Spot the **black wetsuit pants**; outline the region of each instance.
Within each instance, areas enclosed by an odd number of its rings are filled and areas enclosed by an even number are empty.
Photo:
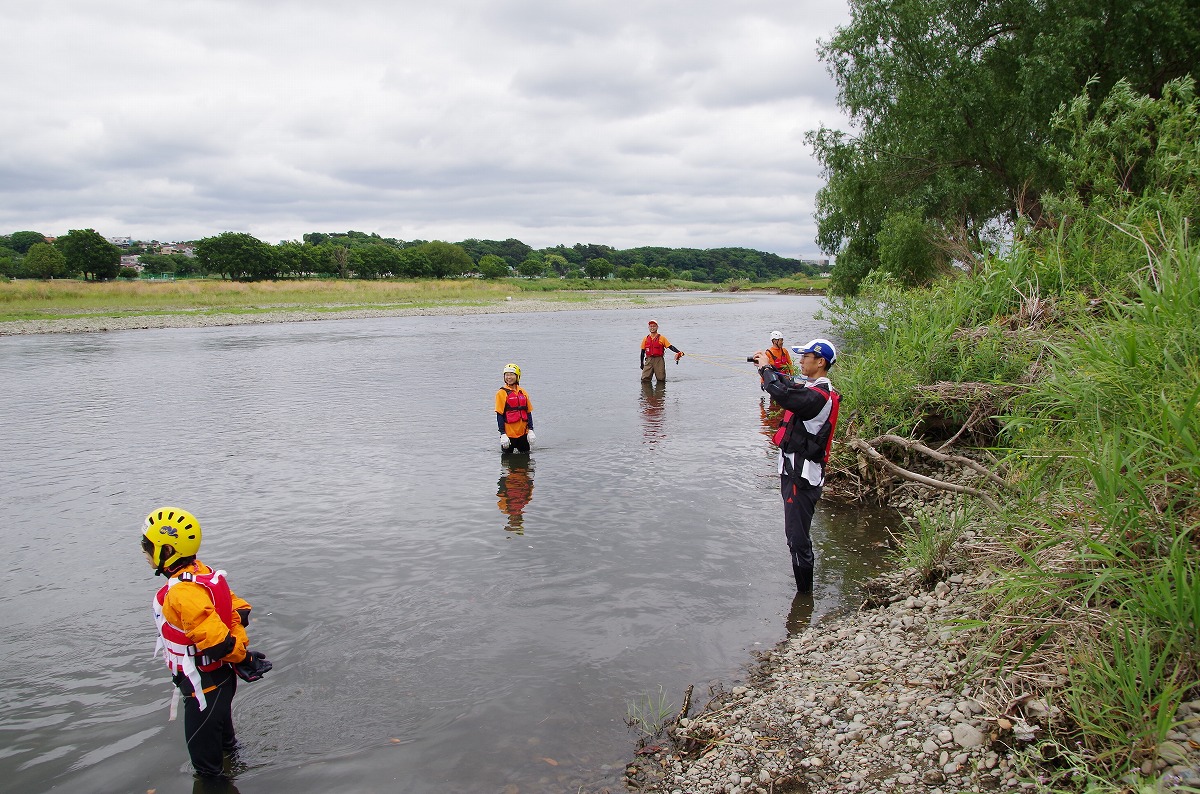
[[[190,683],[183,679],[185,696],[184,723],[186,744],[195,772],[204,777],[214,777],[223,774],[223,755],[237,750],[237,742],[232,717],[231,707],[238,679],[229,665],[225,665],[209,674],[204,675],[206,685],[216,684],[216,688],[204,693],[208,706],[201,712],[196,698],[186,693],[191,691]]]
[[[530,452],[530,444],[527,433],[517,438],[510,438],[510,447],[506,450],[502,452],[511,453],[513,452],[527,454]]]
[[[781,478],[781,495],[784,506],[784,528],[798,590],[811,591],[815,558],[810,531],[816,505],[822,493],[821,486],[812,486],[804,479],[783,474]]]

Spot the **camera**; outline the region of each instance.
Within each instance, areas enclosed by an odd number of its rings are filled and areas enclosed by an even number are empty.
[[[757,363],[755,357],[753,356],[748,356],[746,359],[747,362],[752,363]]]

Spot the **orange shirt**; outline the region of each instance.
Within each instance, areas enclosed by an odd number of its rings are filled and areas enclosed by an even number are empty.
[[[525,411],[532,412],[532,403],[527,392],[518,385],[510,388],[506,386],[497,391],[495,399],[495,410],[497,414],[505,414],[508,410],[507,400],[510,390],[524,395],[526,402]],[[505,421],[505,434],[511,438],[519,438],[527,434],[528,422],[523,418],[515,422]]]
[[[656,340],[652,339],[651,335],[647,335],[643,340],[640,348],[647,351],[648,355],[663,355],[663,352],[651,352],[650,344],[654,344],[656,347],[661,346],[661,351],[664,351],[671,346],[669,341],[664,335],[659,334]]]
[[[789,353],[785,347],[776,348],[773,344],[766,351],[773,367],[781,372],[792,373],[793,363]]]

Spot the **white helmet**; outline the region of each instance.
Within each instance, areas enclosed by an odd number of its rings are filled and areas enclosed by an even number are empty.
[[[782,332],[778,330],[775,330],[771,332],[770,338],[772,341],[777,340],[783,340],[783,336]]]

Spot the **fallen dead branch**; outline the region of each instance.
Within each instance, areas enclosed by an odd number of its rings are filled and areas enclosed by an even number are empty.
[[[999,510],[1000,506],[990,495],[979,489],[935,479],[907,470],[892,462],[876,449],[871,443],[861,439],[853,439],[848,443],[852,448],[860,452],[873,462],[882,466],[903,479],[925,485],[937,489],[951,492],[967,494],[978,498],[994,510]]]
[[[885,434],[874,439],[868,443],[874,448],[885,442],[897,445],[909,450],[915,451],[941,462],[951,462],[972,469],[992,482],[999,487],[1009,490],[1015,490],[1015,486],[976,461],[963,456],[946,454],[939,450],[935,450],[917,441],[890,434]]]

